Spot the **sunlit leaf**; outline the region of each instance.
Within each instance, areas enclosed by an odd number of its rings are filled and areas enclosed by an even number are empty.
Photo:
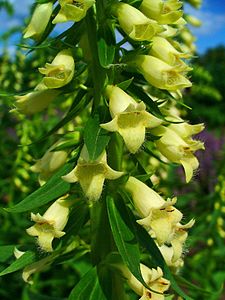
[[[107,145],[110,139],[110,138],[107,132],[99,126],[99,120],[97,114],[94,118],[90,118],[86,124],[84,131],[84,141],[88,151],[89,156],[92,161],[96,160],[103,151]]]

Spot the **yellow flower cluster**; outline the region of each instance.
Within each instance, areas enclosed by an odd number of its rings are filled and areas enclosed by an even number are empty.
[[[146,55],[136,55],[128,64],[136,68],[145,78],[150,84],[160,89],[168,90],[174,96],[178,95],[181,96],[180,90],[191,86],[192,85],[186,75],[186,73],[192,69],[186,65],[182,58],[189,58],[191,54],[182,52],[178,44],[174,42],[171,38],[177,34],[177,29],[172,26],[182,27],[186,23],[182,16],[183,12],[180,8],[182,7],[182,3],[178,0],[169,0],[165,1],[157,0],[143,0],[139,8],[140,9],[135,8],[128,4],[121,2],[113,6],[112,10],[115,16],[117,16],[120,26],[130,39],[137,41],[147,41],[151,42],[149,49],[149,53]]]
[[[183,265],[182,255],[184,242],[187,238],[187,229],[193,226],[195,220],[192,220],[184,225],[180,223],[183,217],[182,213],[177,209],[174,206],[177,200],[176,198],[165,200],[157,193],[142,182],[133,177],[130,176],[124,188],[131,194],[135,208],[141,219],[137,221],[147,230],[158,246],[168,265],[174,268],[178,268]]]
[[[45,75],[40,84],[37,85],[33,92],[20,96],[15,97],[16,101],[15,105],[17,110],[22,114],[31,115],[35,113],[43,111],[60,93],[59,87],[60,88],[68,84],[73,78],[75,65],[72,53],[70,49],[64,49],[58,53],[51,63],[46,63],[45,67],[39,68],[39,72],[44,75]],[[29,24],[24,31],[24,38],[31,38],[35,40],[40,41],[43,36],[52,17],[53,9],[53,2],[47,2],[36,6]],[[95,0],[79,0],[75,1],[71,0],[59,0],[60,9],[58,13],[52,21],[53,25],[54,24],[70,21],[78,22],[84,18],[89,8],[94,4]]]

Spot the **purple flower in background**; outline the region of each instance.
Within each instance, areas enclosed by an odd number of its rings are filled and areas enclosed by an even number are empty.
[[[225,136],[221,134],[221,135],[222,136],[218,137],[213,133],[206,130],[199,134],[197,138],[201,140],[205,143],[205,151],[197,151],[196,155],[199,161],[200,165],[198,172],[195,179],[197,181],[199,181],[203,189],[207,192],[212,192],[214,188],[215,184],[217,180],[217,169],[218,165],[223,157],[222,152],[223,152],[223,148],[225,141]]]
[[[192,183],[199,187],[203,192],[207,194],[213,192],[217,179],[218,168],[222,162],[223,156],[224,158],[223,152],[225,144],[225,136],[223,133],[218,137],[214,132],[210,132],[205,130],[195,136],[195,138],[204,142],[205,147],[205,151],[197,151],[196,156],[199,161],[199,168],[196,172],[193,178]],[[182,186],[181,190],[177,191],[179,195],[182,192],[186,193],[193,190],[193,186]],[[185,181],[181,167],[177,171],[179,178],[182,178],[182,182],[186,182]]]

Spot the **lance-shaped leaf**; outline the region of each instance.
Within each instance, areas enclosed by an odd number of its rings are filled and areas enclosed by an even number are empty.
[[[63,175],[72,169],[72,165],[71,164],[67,164],[59,170],[49,181],[34,192],[26,197],[26,198],[14,206],[10,208],[7,208],[6,211],[16,213],[24,212],[27,211],[32,210],[45,204],[63,195],[68,192],[70,188],[70,184],[69,183],[62,180],[61,176]]]
[[[141,283],[147,287],[142,277],[140,269],[140,254],[138,245],[134,230],[133,225],[130,220],[130,217],[127,212],[125,206],[120,205],[119,209],[116,205],[113,198],[107,196],[107,207],[110,224],[112,231],[114,239],[120,254],[124,262],[127,266],[131,272]]]

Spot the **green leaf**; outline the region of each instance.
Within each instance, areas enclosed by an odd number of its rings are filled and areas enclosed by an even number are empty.
[[[69,221],[65,229],[65,230],[67,234],[68,238],[70,238],[70,234],[74,235],[78,234],[80,230],[87,220],[87,218],[89,211],[88,207],[85,203],[80,202],[73,206],[73,209],[70,215]]]
[[[59,129],[69,122],[71,120],[75,118],[86,105],[87,103],[86,98],[84,101],[84,97],[86,93],[86,91],[84,90],[80,90],[76,96],[71,107],[69,111],[64,118],[57,123],[51,130],[37,140],[32,143],[33,144],[37,143],[42,141],[53,134]]]
[[[16,213],[22,212],[29,211],[48,203],[49,202],[63,195],[67,192],[68,192],[70,188],[70,184],[64,181],[61,177],[71,171],[73,166],[72,164],[67,164],[61,168],[57,173],[53,175],[49,181],[48,181],[36,191],[29,195],[23,200],[14,206],[10,208],[7,208],[6,211]]]
[[[189,290],[192,290],[196,292],[201,292],[199,293],[204,294],[208,295],[208,296],[213,294],[212,291],[208,291],[190,282],[184,278],[178,275],[173,276],[175,277],[178,282],[179,282]],[[222,292],[220,291],[216,291],[215,290],[216,294]],[[224,272],[223,274],[225,275]]]
[[[110,139],[107,132],[99,126],[99,120],[97,115],[95,115],[94,118],[90,118],[87,123],[84,129],[84,141],[88,151],[90,160],[92,161],[96,160],[103,151],[107,145]]]
[[[94,267],[88,271],[81,279],[77,285],[74,288],[70,294],[68,300],[97,300],[95,299],[102,300],[106,300],[106,299],[101,288],[98,278],[97,270],[96,267]]]
[[[102,38],[98,41],[98,52],[100,64],[103,68],[107,68],[113,62],[115,53],[115,48],[111,45],[107,45],[106,41]]]
[[[141,274],[140,267],[140,254],[138,245],[135,233],[133,229],[133,225],[127,212],[126,208],[120,204],[119,210],[112,197],[107,197],[107,207],[109,219],[114,239],[120,254],[124,262],[127,266],[131,272],[142,284],[146,286],[146,284],[143,279]]]
[[[132,82],[134,78],[133,77],[129,79],[124,81],[117,84],[118,87],[124,90],[125,90],[129,87]]]
[[[9,257],[11,257],[13,255],[14,251],[15,245],[3,245],[5,246],[0,246],[0,261],[1,263],[7,261]]]
[[[47,3],[50,2],[54,2],[50,0],[36,0],[36,3],[41,4]]]
[[[0,275],[1,276],[17,271],[34,262],[35,260],[35,254],[33,252],[29,251],[26,251],[21,257],[17,259],[8,267],[1,272]]]
[[[0,0],[0,9],[3,8],[5,9],[8,15],[12,16],[14,12],[14,10],[13,6],[10,2],[6,0],[2,0],[1,2]]]
[[[64,150],[67,149],[71,149],[78,145],[79,145],[80,142],[74,139],[73,140],[69,140],[64,142],[60,145],[54,148],[51,152]]]

